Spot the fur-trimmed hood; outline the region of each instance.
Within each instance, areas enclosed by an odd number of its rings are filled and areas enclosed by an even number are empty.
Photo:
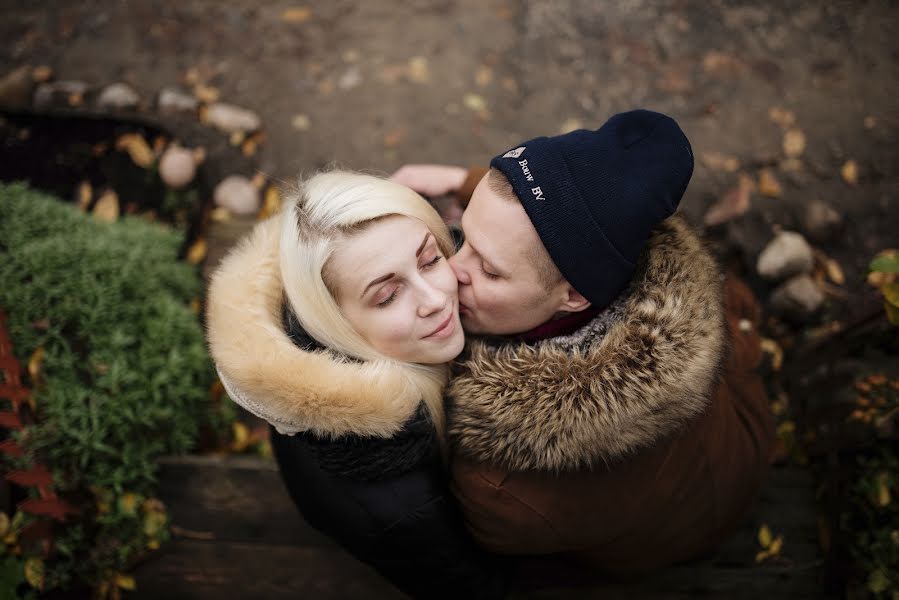
[[[727,346],[720,271],[705,247],[679,215],[660,224],[651,235],[620,313],[603,336],[591,336],[575,349],[552,339],[533,345],[518,343],[493,344],[482,340],[470,341],[468,351],[460,359],[447,393],[447,428],[451,450],[473,459],[512,470],[572,470],[614,460],[664,437],[706,409],[719,378]]]
[[[231,251],[212,276],[207,297],[207,336],[211,353],[226,391],[233,400],[286,434],[308,431],[325,437],[349,434],[390,437],[400,431],[406,422],[415,415],[424,395],[439,398],[441,384],[435,381],[432,390],[421,390],[422,381],[415,381],[409,375],[409,367],[390,361],[353,362],[327,350],[307,351],[292,342],[282,324],[283,288],[280,275],[278,252],[282,216],[278,215],[260,223]]]

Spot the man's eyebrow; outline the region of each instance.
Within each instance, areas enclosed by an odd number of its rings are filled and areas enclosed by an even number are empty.
[[[418,258],[422,252],[430,236],[432,235],[430,231],[428,232],[427,232],[421,244],[417,250],[415,254],[416,258]]]
[[[367,285],[360,296],[360,298],[364,297],[368,290],[373,286],[389,280],[395,276],[395,273],[389,273],[373,280]]]

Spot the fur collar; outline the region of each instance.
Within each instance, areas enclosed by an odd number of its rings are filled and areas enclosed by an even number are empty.
[[[226,257],[211,278],[207,299],[207,335],[211,354],[227,392],[235,402],[272,424],[279,432],[289,434],[308,431],[328,438],[349,434],[386,437],[396,434],[415,413],[424,396],[439,397],[441,384],[435,381],[432,390],[421,390],[422,383],[409,375],[409,367],[389,361],[351,362],[327,350],[307,351],[292,342],[282,325],[283,290],[279,271],[278,250],[282,218],[278,215],[260,223]]]
[[[717,383],[726,350],[726,335],[719,270],[703,244],[678,215],[657,226],[648,242],[623,307],[611,325],[576,346],[552,339],[533,345],[509,343],[498,346],[483,340],[470,342],[468,352],[458,360],[457,373],[448,387],[447,423],[450,446],[454,452],[512,470],[574,470],[613,460],[661,439],[704,410]]]

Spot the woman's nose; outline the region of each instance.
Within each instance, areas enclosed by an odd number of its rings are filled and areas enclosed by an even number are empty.
[[[442,312],[449,302],[449,297],[447,293],[426,282],[422,287],[418,312],[420,317],[426,317],[438,312]]]

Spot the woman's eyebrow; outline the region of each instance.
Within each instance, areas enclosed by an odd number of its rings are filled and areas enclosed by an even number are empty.
[[[387,281],[395,276],[395,273],[389,273],[373,280],[367,285],[360,296],[360,300],[363,296],[364,297],[368,290],[373,286],[383,282]]]
[[[427,232],[421,244],[417,250],[415,254],[416,258],[418,258],[423,250],[427,242],[429,237],[432,235],[431,232]]]

